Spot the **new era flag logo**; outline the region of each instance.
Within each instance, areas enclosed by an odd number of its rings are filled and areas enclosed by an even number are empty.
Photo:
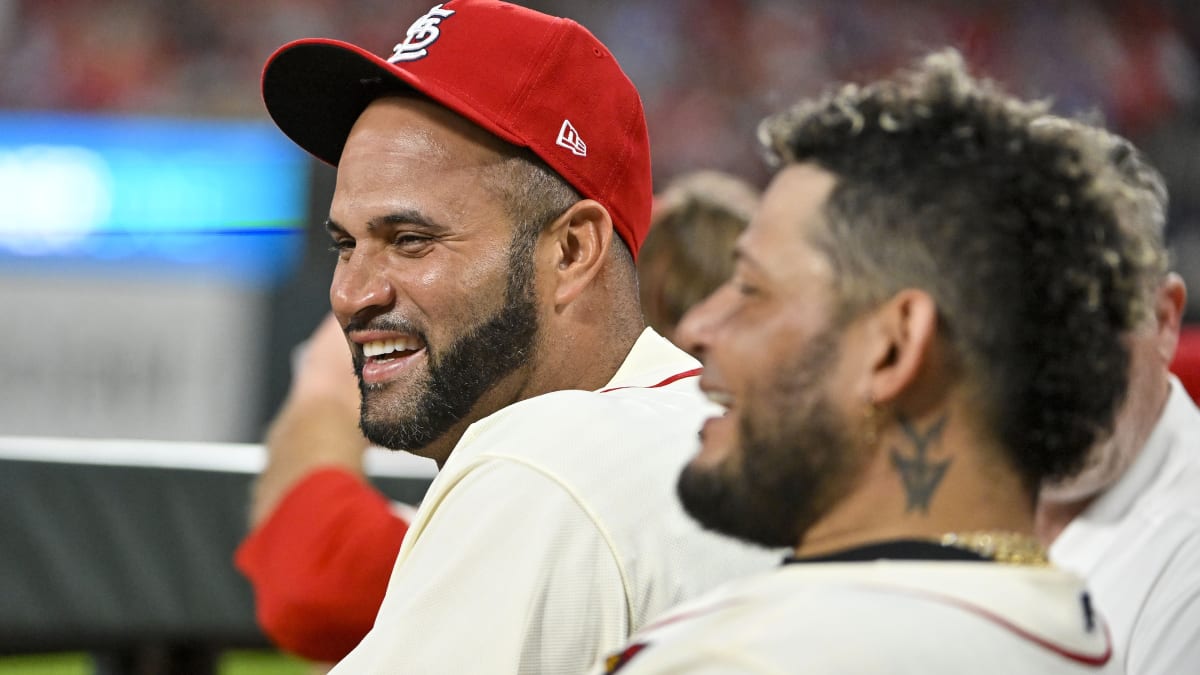
[[[583,157],[587,155],[587,146],[569,120],[564,120],[557,138],[556,144],[569,150],[575,155]]]

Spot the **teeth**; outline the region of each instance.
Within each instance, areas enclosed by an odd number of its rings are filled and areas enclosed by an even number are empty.
[[[723,408],[728,409],[732,404],[734,399],[731,395],[725,392],[715,391],[704,392],[709,401],[722,407]]]
[[[414,338],[395,338],[397,339],[381,340],[364,343],[362,346],[364,356],[369,358],[400,351],[414,351],[420,348],[420,343]]]

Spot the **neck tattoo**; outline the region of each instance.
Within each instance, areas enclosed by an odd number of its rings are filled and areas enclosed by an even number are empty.
[[[945,415],[925,430],[920,430],[901,414],[897,418],[900,426],[911,446],[912,455],[905,455],[895,448],[891,449],[891,462],[893,467],[901,476],[907,499],[906,512],[918,511],[924,514],[929,514],[930,502],[952,461],[950,458],[940,461],[935,461],[930,456],[930,448],[939,442],[947,420]]]

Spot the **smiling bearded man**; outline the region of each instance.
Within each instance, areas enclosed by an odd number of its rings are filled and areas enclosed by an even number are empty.
[[[1148,314],[1141,291],[1156,280],[1156,257],[1145,239],[1120,217],[1126,192],[1106,153],[1072,135],[1053,132],[1044,106],[1009,97],[991,83],[971,78],[956,51],[931,54],[914,68],[863,87],[850,85],[768,119],[759,129],[767,150],[782,163],[736,250],[734,276],[680,322],[679,339],[706,364],[700,387],[726,411],[703,424],[702,447],[678,478],[679,497],[690,514],[707,527],[755,543],[794,547],[783,569],[735,581],[652,622],[593,672],[643,675],[652,673],[1089,674],[1121,672],[1103,618],[1095,613],[1081,578],[1051,566],[1033,535],[1034,509],[1042,481],[1069,476],[1081,466],[1092,442],[1106,435],[1127,383],[1126,333]]]

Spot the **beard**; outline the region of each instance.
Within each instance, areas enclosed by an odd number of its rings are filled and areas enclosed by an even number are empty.
[[[859,476],[866,454],[857,450],[844,415],[840,414],[822,388],[837,358],[836,330],[828,329],[812,340],[812,346],[790,363],[772,371],[774,375],[739,403],[738,448],[733,448],[717,465],[705,466],[693,461],[681,472],[676,489],[684,509],[705,528],[766,547],[797,547],[813,524],[820,520],[850,489]]]
[[[356,363],[362,401],[360,424],[364,436],[373,443],[387,448],[412,451],[424,448],[435,442],[469,414],[481,397],[506,376],[529,363],[533,356],[539,325],[533,285],[533,241],[514,240],[508,255],[508,275],[503,306],[491,316],[467,330],[445,348],[435,353],[430,345],[427,375],[415,390],[406,394],[404,403],[386,410],[375,411],[368,401],[378,387],[365,385],[361,376],[362,362]]]

